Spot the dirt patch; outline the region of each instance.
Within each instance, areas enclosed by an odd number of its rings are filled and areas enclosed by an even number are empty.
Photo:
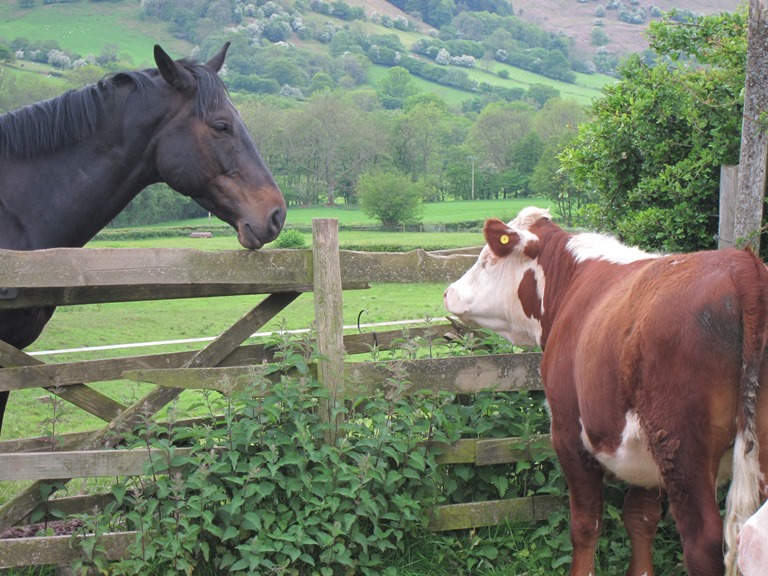
[[[596,21],[600,20],[605,24],[601,27],[611,41],[604,46],[609,52],[622,55],[647,49],[648,43],[646,33],[649,26],[651,6],[656,6],[664,12],[675,8],[699,14],[711,14],[727,11],[736,11],[742,0],[641,0],[637,6],[624,3],[629,9],[636,10],[642,7],[646,12],[645,24],[632,24],[618,21],[618,10],[606,10],[605,17],[595,18],[595,10],[600,5],[604,6],[608,3],[602,0],[583,3],[573,0],[514,0],[513,5],[517,16],[523,20],[534,23],[551,32],[561,32],[575,40],[574,52],[578,58],[589,58],[595,55],[598,47],[590,43],[592,30]]]
[[[365,9],[366,16],[369,16],[374,12],[384,15],[390,16],[392,18],[399,16],[403,16],[413,21],[418,25],[427,28],[429,27],[425,25],[419,19],[415,19],[386,0],[347,0],[347,2],[350,6],[357,7],[361,7]]]

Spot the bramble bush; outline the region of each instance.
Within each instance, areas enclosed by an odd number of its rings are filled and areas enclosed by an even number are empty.
[[[312,376],[309,366],[317,358],[308,334],[275,338],[276,362],[265,370],[254,370],[249,384],[232,383],[230,394],[203,392],[200,405],[216,424],[187,427],[152,422],[149,415],[132,436],[132,446],[158,450],[144,477],[124,479],[113,485],[114,502],[84,519],[82,534],[92,534],[76,571],[83,574],[147,575],[274,574],[336,576],[358,574],[438,576],[519,574],[565,574],[570,558],[567,506],[552,514],[547,524],[504,526],[435,534],[428,531],[429,513],[439,504],[528,496],[535,493],[565,494],[565,483],[555,459],[496,466],[436,465],[438,446],[465,437],[492,438],[514,436],[526,438],[549,431],[542,392],[479,393],[463,397],[430,391],[414,392],[403,373],[389,378],[379,392],[337,408],[345,417],[332,425],[320,416],[330,397]],[[411,337],[406,330],[393,351],[371,350],[374,360],[402,360],[444,354],[511,352],[512,346],[488,332],[469,333],[447,350],[435,341]],[[608,574],[626,570],[630,548],[620,520],[621,491],[613,485],[607,489],[606,520],[598,551],[599,564]],[[663,521],[657,541],[657,564],[665,574],[681,575],[679,545],[672,522]],[[138,531],[126,560],[108,565],[98,534],[117,529]],[[191,453],[178,453],[176,446],[191,446]],[[338,439],[329,444],[329,433]]]

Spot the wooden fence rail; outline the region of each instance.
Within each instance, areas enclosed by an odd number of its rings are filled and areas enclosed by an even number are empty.
[[[43,483],[77,477],[142,475],[151,453],[113,449],[115,432],[129,427],[148,404],[155,412],[186,389],[219,389],[222,381],[236,382],[273,358],[269,346],[242,343],[303,292],[314,291],[319,351],[323,359],[315,368],[321,383],[330,387],[337,402],[348,394],[370,393],[395,371],[393,363],[344,362],[344,355],[369,351],[372,334],[343,335],[341,318],[342,290],[365,289],[371,283],[451,282],[473,264],[475,256],[463,254],[432,254],[421,250],[405,253],[368,253],[338,250],[336,220],[313,222],[313,250],[286,250],[214,252],[164,249],[58,249],[29,252],[0,251],[0,308],[252,294],[270,294],[202,350],[99,360],[46,364],[0,341],[0,391],[43,387],[106,421],[100,431],[63,435],[56,452],[47,452],[51,439],[39,438],[0,441],[5,466],[0,467],[0,481],[30,479],[36,482],[0,508],[0,531],[22,521],[42,505]],[[442,390],[461,394],[485,390],[531,390],[540,388],[538,353],[398,361],[396,370],[405,372],[414,389]],[[531,498],[446,506],[438,509],[430,526],[437,531],[495,524],[507,520],[542,520],[562,501],[558,497],[538,496]],[[467,440],[442,448],[441,463],[473,463],[479,466],[550,457],[551,450],[547,436],[533,439]],[[42,552],[31,554],[32,544],[15,540],[0,540],[0,568],[49,563],[51,557],[64,564],[77,556],[78,550],[65,551],[48,539],[34,539]],[[125,406],[98,392],[91,384],[118,379],[127,379],[155,384],[155,389],[132,406]],[[96,494],[92,497],[60,498],[47,503],[68,511],[107,497]],[[409,329],[410,335],[439,336],[448,331],[450,324]],[[384,351],[403,333],[395,330],[376,334],[375,344]],[[109,548],[117,557],[126,544],[126,535],[117,534]]]

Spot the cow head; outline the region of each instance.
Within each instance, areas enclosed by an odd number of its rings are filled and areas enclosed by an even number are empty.
[[[446,309],[464,321],[474,321],[482,327],[495,331],[515,344],[523,346],[533,346],[541,344],[545,281],[543,270],[537,261],[541,246],[540,238],[530,229],[543,223],[551,224],[551,217],[548,210],[531,207],[522,210],[516,218],[507,224],[497,219],[487,219],[484,228],[484,235],[487,243],[474,266],[444,292],[444,301]]]

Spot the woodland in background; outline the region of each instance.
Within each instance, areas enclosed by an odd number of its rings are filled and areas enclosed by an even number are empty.
[[[556,205],[566,224],[612,231],[626,241],[649,249],[686,250],[714,247],[717,228],[719,166],[738,163],[746,51],[746,11],[733,13],[688,20],[674,14],[651,26],[651,53],[630,57],[618,69],[622,79],[604,89],[604,94],[586,111],[576,102],[560,98],[556,90],[539,84],[515,95],[481,91],[458,107],[451,106],[432,93],[418,90],[408,66],[391,66],[373,89],[366,81],[370,54],[399,53],[397,35],[368,37],[353,25],[328,38],[336,58],[311,57],[294,46],[251,42],[247,28],[211,34],[201,43],[198,58],[204,59],[226,39],[234,39],[225,80],[261,152],[292,206],[359,202],[359,183],[370,173],[405,174],[419,191],[417,202],[535,196],[548,198]],[[199,216],[202,212],[165,188],[155,187],[144,193],[112,224],[119,227]],[[40,80],[28,80],[5,74],[0,77],[0,107],[5,110],[61,92]],[[119,56],[106,50],[94,63],[65,72],[72,86],[92,81],[119,64]],[[439,30],[439,42],[454,28],[466,37],[471,27],[515,17],[502,14],[461,12]],[[269,81],[301,92],[297,94],[258,94],[242,89],[249,80]],[[258,5],[263,14],[273,9],[276,22],[283,17],[274,1]],[[496,29],[482,41],[486,49],[503,34]],[[323,3],[310,2],[312,9],[322,10]],[[433,47],[424,43],[420,49],[429,54]]]

